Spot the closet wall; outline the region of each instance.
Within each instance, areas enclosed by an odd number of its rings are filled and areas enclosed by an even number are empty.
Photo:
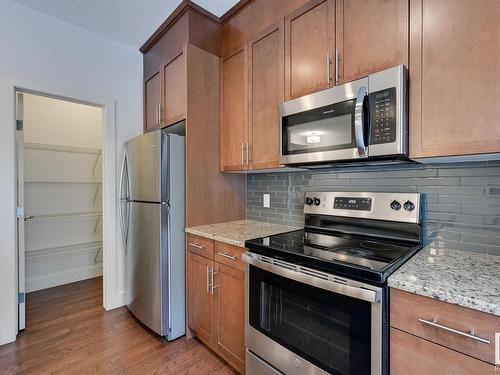
[[[26,244],[26,288],[28,292],[102,275],[102,155],[101,151],[102,123],[102,109],[94,107],[35,95],[24,94],[24,136]]]

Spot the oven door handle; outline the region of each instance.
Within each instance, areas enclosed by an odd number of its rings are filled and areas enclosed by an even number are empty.
[[[243,261],[250,265],[257,267],[264,270],[305,284],[354,298],[374,303],[381,303],[382,288],[369,285],[363,288],[363,283],[353,282],[359,285],[349,285],[335,280],[335,276],[312,269],[267,257],[252,253],[246,251],[242,256]],[[320,276],[314,276],[315,274]]]
[[[368,151],[367,146],[365,143],[365,125],[363,110],[365,97],[368,95],[367,87],[363,86],[359,88],[355,104],[354,116],[355,138],[359,157],[368,157]]]

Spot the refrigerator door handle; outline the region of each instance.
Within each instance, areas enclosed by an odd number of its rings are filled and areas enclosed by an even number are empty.
[[[126,182],[125,180],[127,164],[126,157],[126,150],[125,148],[123,155],[120,177],[119,206],[120,204],[119,213],[120,227],[121,231],[123,244],[125,245],[125,255],[127,251],[126,247],[128,236],[129,207],[130,200],[128,194],[130,190],[127,191],[127,194],[125,194],[124,187]],[[124,210],[126,210],[126,214],[124,214]],[[125,226],[125,219],[127,222]],[[128,172],[127,175],[128,178]]]

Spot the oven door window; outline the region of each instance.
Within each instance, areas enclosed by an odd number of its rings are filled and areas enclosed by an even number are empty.
[[[296,114],[282,117],[282,135],[283,139],[282,146],[282,154],[286,155],[347,149],[355,147],[354,122],[354,115],[355,99],[343,102],[310,110]]]
[[[331,292],[291,280],[250,265],[249,282],[249,323],[252,327],[288,349],[329,373],[345,375],[370,373],[371,357],[371,303]]]

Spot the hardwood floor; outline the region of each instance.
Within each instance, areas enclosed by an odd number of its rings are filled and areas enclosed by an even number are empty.
[[[221,375],[234,374],[232,369],[196,339],[188,339],[182,338],[172,342],[168,342],[149,331],[133,318],[125,307],[106,312],[102,306],[102,278],[96,278],[27,294],[27,329],[19,335],[16,343],[0,346],[0,374],[189,374],[206,374]]]

